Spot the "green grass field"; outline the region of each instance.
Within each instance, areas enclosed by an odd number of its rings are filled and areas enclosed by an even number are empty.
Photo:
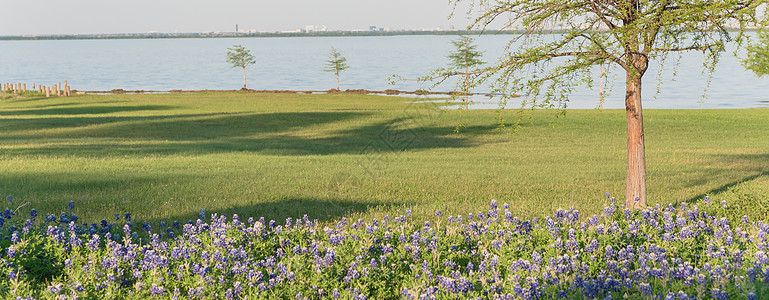
[[[29,202],[18,213],[34,208],[43,213],[61,212],[74,199],[78,216],[92,222],[128,211],[140,220],[153,221],[194,219],[202,207],[207,212],[234,213],[277,220],[307,214],[324,222],[341,217],[379,217],[409,208],[418,216],[441,210],[447,215],[480,211],[492,198],[509,205],[519,217],[547,214],[558,208],[574,207],[586,213],[598,212],[606,203],[605,192],[624,196],[625,156],[625,111],[569,110],[566,116],[553,121],[554,111],[528,111],[517,136],[497,129],[496,111],[463,111],[460,116],[466,127],[460,134],[453,133],[460,112],[439,110],[431,103],[409,103],[407,98],[357,95],[314,95],[229,93],[112,95],[84,95],[66,98],[25,98],[0,101],[0,194],[15,197],[11,208]],[[769,110],[645,110],[649,204],[700,201],[705,195],[736,200],[753,216],[767,219],[769,200]],[[504,118],[515,121],[515,111],[509,111]]]

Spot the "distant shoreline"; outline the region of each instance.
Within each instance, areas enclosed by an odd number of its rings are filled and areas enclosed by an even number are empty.
[[[107,34],[72,34],[50,35],[28,35],[0,36],[0,41],[5,40],[81,40],[104,39],[173,39],[196,38],[258,38],[281,37],[320,37],[387,36],[428,35],[478,35],[483,34],[488,35],[511,34],[519,33],[519,31],[510,30],[500,31],[490,31],[445,30],[421,31],[414,30],[410,31],[333,31],[311,32],[271,32],[249,33],[225,32],[193,33],[129,33]]]
[[[257,90],[251,89],[229,90],[212,90],[208,89],[200,90],[183,90],[177,89],[164,91],[152,90],[135,90],[113,89],[108,91],[89,91],[75,90],[75,94],[153,94],[176,93],[194,93],[217,92],[238,92],[261,93],[299,94],[352,94],[381,95],[414,95],[418,96],[433,95],[443,95],[447,96],[458,95],[489,95],[489,93],[473,93],[451,92],[440,92],[423,90],[409,91],[405,91],[390,89],[382,91],[361,89],[356,89],[338,90],[334,89],[328,90]],[[513,97],[519,97],[517,94]]]
[[[61,34],[39,35],[14,35],[0,36],[0,41],[11,40],[83,40],[106,39],[174,39],[197,38],[259,38],[282,37],[355,37],[378,36],[413,36],[436,35],[492,35],[519,34],[525,32],[521,30],[487,30],[483,31],[479,30],[398,30],[396,31],[324,31],[302,32],[264,32],[254,33],[232,32],[212,32],[190,33],[125,33],[103,34]],[[553,29],[549,30],[543,30],[540,32],[549,34],[556,33],[563,33],[569,31],[564,29]],[[746,29],[747,32],[755,31],[755,29]]]

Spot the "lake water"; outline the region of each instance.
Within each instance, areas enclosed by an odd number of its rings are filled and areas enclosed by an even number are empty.
[[[390,86],[388,78],[395,73],[407,79],[423,76],[433,69],[447,65],[446,55],[453,49],[450,42],[457,36],[388,36],[384,37],[301,37],[267,38],[164,39],[12,41],[0,41],[0,82],[19,82],[49,85],[66,80],[75,90],[98,91],[117,89],[167,91],[174,89],[194,90],[205,89],[239,89],[242,85],[242,70],[232,68],[224,61],[227,48],[240,43],[256,56],[257,63],[247,69],[248,87],[254,89],[283,90],[326,90],[337,87],[335,77],[323,69],[330,48],[335,47],[347,58],[350,68],[342,73],[340,89],[358,89],[377,90],[394,89],[411,91],[422,88],[429,88],[430,84],[411,81],[403,81]],[[684,55],[673,82],[673,67],[666,67],[660,78],[657,65],[652,65],[644,78],[644,108],[742,108],[769,107],[769,78],[757,78],[741,66],[730,52],[726,53],[717,68],[706,98],[702,98],[708,78],[702,72],[702,54],[695,52]],[[512,36],[507,35],[479,36],[476,42],[485,53],[484,60],[495,62]],[[607,83],[610,94],[605,103],[605,108],[624,108],[624,75],[618,74]],[[597,87],[596,90],[580,89],[571,98],[568,108],[596,108],[599,102]],[[497,108],[497,101],[481,95],[473,97],[475,108]],[[433,91],[448,91],[454,88],[453,82],[436,87]],[[474,92],[488,92],[488,86],[481,86]],[[660,94],[656,93],[658,82],[663,82]],[[514,100],[509,106],[517,106]],[[595,70],[596,83],[599,75]]]

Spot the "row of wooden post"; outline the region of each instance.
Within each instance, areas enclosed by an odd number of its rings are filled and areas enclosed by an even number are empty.
[[[55,85],[51,86],[47,86],[32,84],[32,90],[35,91],[46,94],[46,97],[57,96],[64,96],[66,97],[71,96],[71,89],[69,85],[68,87],[67,81],[64,81],[64,85],[63,88],[61,82]],[[5,83],[1,85],[3,91],[11,91],[15,93],[27,91],[27,87],[26,83]]]

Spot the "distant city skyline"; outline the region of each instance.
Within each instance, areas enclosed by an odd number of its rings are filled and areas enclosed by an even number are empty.
[[[371,26],[396,30],[449,28],[464,29],[469,23],[466,15],[468,3],[462,2],[455,11],[454,18],[448,19],[453,7],[448,0],[327,0],[323,1],[313,0],[258,1],[246,0],[140,0],[124,1],[78,0],[63,1],[55,0],[23,0],[3,4],[4,15],[0,17],[0,35],[38,35],[134,33],[161,32],[165,33],[208,32],[233,32],[237,23],[238,30],[248,32],[273,32],[299,30],[314,27],[330,30],[369,30]]]

